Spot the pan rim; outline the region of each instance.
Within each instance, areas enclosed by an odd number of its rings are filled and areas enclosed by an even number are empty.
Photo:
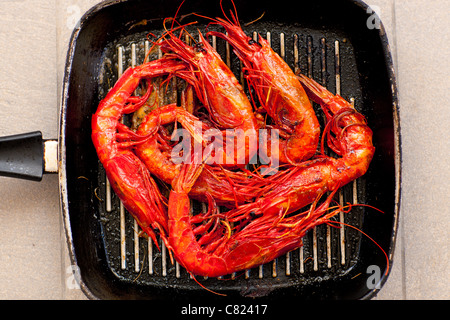
[[[68,46],[68,51],[66,57],[62,90],[62,99],[60,109],[60,115],[58,143],[59,171],[58,171],[60,191],[60,205],[62,213],[63,224],[72,272],[77,272],[79,266],[75,252],[75,248],[70,218],[67,182],[67,174],[66,143],[65,145],[66,137],[67,109],[69,96],[68,92],[71,75],[75,50],[78,37],[86,22],[95,14],[105,8],[115,3],[124,2],[128,0],[109,0],[97,4],[92,7],[81,17],[79,22],[72,32]],[[91,290],[79,274],[74,274],[77,284],[89,300],[100,300]]]
[[[401,199],[401,165],[402,161],[401,142],[401,131],[399,111],[398,86],[397,85],[395,68],[391,48],[384,24],[379,17],[380,25],[378,31],[378,35],[381,41],[391,88],[392,106],[393,119],[394,139],[395,186],[394,205],[394,209],[393,216],[394,220],[393,227],[391,234],[388,254],[389,268],[388,273],[384,272],[380,280],[380,285],[368,292],[360,300],[369,300],[375,297],[383,287],[392,271],[397,236]],[[368,4],[361,0],[350,0],[367,12],[370,7]],[[378,15],[374,12],[370,14]]]

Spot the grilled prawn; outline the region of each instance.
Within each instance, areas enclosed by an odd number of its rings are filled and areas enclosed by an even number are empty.
[[[170,185],[175,178],[180,174],[182,163],[186,161],[193,147],[191,142],[183,141],[179,143],[187,144],[185,149],[177,150],[186,153],[181,156],[177,154],[170,141],[168,141],[164,134],[160,134],[158,129],[162,126],[174,123],[180,123],[183,127],[194,139],[199,145],[206,143],[203,139],[203,133],[209,129],[207,125],[184,109],[173,104],[155,109],[146,116],[136,132],[139,136],[145,136],[156,129],[158,131],[143,143],[135,147],[136,154],[145,164],[151,173],[159,179]],[[253,199],[256,186],[249,186],[248,175],[244,172],[238,171],[236,172],[215,166],[206,166],[202,173],[197,180],[190,192],[190,196],[203,201],[208,201],[208,196],[210,196],[218,203],[225,205],[248,202]],[[261,178],[251,179],[261,186],[267,182]]]
[[[185,62],[189,65],[189,71],[183,70],[175,74],[192,85],[200,102],[208,109],[211,120],[222,131],[221,136],[216,134],[215,138],[224,141],[234,136],[234,150],[226,150],[218,145],[215,155],[215,160],[211,164],[219,164],[224,166],[241,167],[249,162],[255,155],[257,151],[257,145],[249,141],[241,144],[237,143],[240,136],[258,138],[258,125],[253,111],[253,107],[239,82],[214,48],[204,39],[203,35],[199,33],[200,41],[192,47],[188,45],[169,32],[169,33],[160,44],[161,50],[169,56],[178,58]]]
[[[100,103],[92,119],[92,140],[100,160],[113,189],[123,203],[125,207],[137,221],[144,232],[148,234],[156,244],[158,243],[153,229],[157,229],[166,243],[168,231],[165,201],[144,163],[133,153],[132,147],[144,142],[153,135],[155,131],[149,132],[145,135],[138,135],[120,122],[122,116],[133,112],[142,106],[150,96],[151,86],[143,97],[136,97],[132,95],[134,91],[142,81],[164,75],[169,75],[186,68],[186,64],[170,59],[162,58],[134,68],[127,69],[114,86]]]
[[[175,257],[190,273],[206,276],[219,276],[253,267],[265,263],[302,245],[302,238],[308,230],[315,226],[326,222],[344,208],[329,208],[332,197],[339,188],[364,174],[367,170],[375,150],[372,143],[372,131],[367,125],[364,117],[354,109],[352,105],[339,96],[335,96],[314,81],[304,76],[298,77],[310,98],[320,104],[328,120],[324,133],[329,136],[327,143],[341,158],[333,158],[323,154],[290,169],[283,171],[272,177],[273,181],[262,192],[259,199],[226,212],[220,213],[214,210],[214,205],[208,212],[193,216],[190,213],[189,192],[203,169],[202,165],[188,164],[183,166],[169,197],[168,217],[169,239]],[[327,191],[331,194],[320,205],[319,200]],[[310,209],[302,213],[295,212],[311,203]]]
[[[239,24],[237,15],[232,15],[232,19],[226,20],[219,18],[212,20],[225,28],[226,33],[211,31],[207,35],[214,35],[224,39],[233,47],[236,54],[243,63],[247,80],[258,96],[261,105],[275,122],[275,126],[280,132],[280,136],[285,138],[280,142],[279,153],[279,163],[297,164],[312,157],[315,153],[319,141],[320,131],[319,123],[311,104],[304,90],[296,76],[284,60],[274,51],[266,40],[259,36],[257,41],[246,35]]]

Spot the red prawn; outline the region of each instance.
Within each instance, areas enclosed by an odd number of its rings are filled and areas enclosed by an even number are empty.
[[[342,207],[334,208],[329,206],[333,196],[341,186],[363,175],[367,170],[375,150],[372,143],[372,133],[363,116],[354,109],[352,105],[339,96],[335,96],[314,81],[303,76],[298,77],[311,98],[320,104],[329,121],[324,132],[331,137],[327,141],[341,158],[334,158],[323,155],[279,173],[271,178],[273,183],[263,190],[263,195],[252,203],[240,206],[227,212],[219,213],[214,211],[214,206],[207,213],[193,216],[190,212],[189,192],[203,169],[203,165],[187,164],[182,167],[179,177],[175,179],[169,198],[169,240],[176,260],[193,274],[207,276],[219,276],[246,269],[265,263],[302,245],[301,239],[309,229],[317,225],[328,222],[331,217],[344,209]],[[321,205],[317,202],[326,191],[331,193]],[[311,203],[310,209],[302,213],[295,212]],[[195,227],[199,222],[207,223],[209,228]]]
[[[226,33],[211,31],[207,35],[213,35],[224,39],[233,47],[234,51],[245,67],[245,75],[250,85],[255,91],[262,106],[275,123],[275,127],[280,131],[280,137],[284,137],[279,146],[279,163],[297,164],[312,157],[316,151],[320,136],[320,126],[312,106],[303,88],[294,73],[288,65],[271,47],[268,41],[260,36],[255,40],[245,34],[240,25],[236,14],[232,13],[232,17],[225,20],[221,18],[209,19],[225,28]]]
[[[192,85],[200,102],[208,109],[211,120],[222,132],[213,138],[221,140],[222,146],[218,142],[213,159],[208,162],[214,164],[219,164],[223,166],[242,167],[253,159],[257,151],[258,125],[253,111],[253,107],[242,87],[230,69],[224,62],[217,52],[203,37],[199,32],[200,41],[193,46],[188,45],[175,36],[169,31],[167,35],[162,36],[163,41],[157,44],[166,55],[180,59],[189,65],[189,71],[183,70],[175,74]],[[227,143],[232,140],[234,148],[224,150],[223,141]],[[246,141],[243,143],[237,143],[242,139]],[[251,142],[246,139],[257,139]]]
[[[256,184],[262,185],[267,182],[262,178],[254,178],[251,180],[253,185],[250,185],[250,177],[247,173],[239,171],[235,172],[220,167],[207,165],[191,190],[190,195],[191,196],[202,201],[208,201],[208,196],[211,196],[218,203],[229,206],[231,204],[244,203],[253,199],[254,195],[254,191],[257,187]],[[170,185],[179,174],[182,166],[181,162],[185,161],[192,147],[192,143],[184,141],[179,143],[188,144],[185,149],[180,150],[186,152],[181,159],[177,159],[178,154],[175,154],[177,146],[173,147],[167,143],[163,137],[157,133],[135,148],[137,156],[144,162],[151,173],[161,180]],[[208,129],[207,125],[203,123],[197,118],[182,108],[177,107],[174,103],[154,110],[146,116],[136,132],[139,135],[145,135],[164,125],[178,122],[187,130],[197,143],[201,145],[203,142],[203,131]]]
[[[164,75],[169,75],[186,68],[185,64],[172,59],[162,58],[134,68],[128,68],[101,102],[92,118],[92,140],[98,155],[113,189],[123,203],[125,207],[137,221],[144,232],[148,234],[156,244],[158,243],[154,229],[158,230],[163,239],[167,243],[168,226],[166,208],[164,204],[166,200],[162,196],[156,184],[145,165],[132,151],[132,147],[144,142],[153,135],[155,130],[144,135],[138,135],[119,122],[123,115],[134,112],[144,104],[150,96],[151,86],[143,97],[131,96],[141,81]]]

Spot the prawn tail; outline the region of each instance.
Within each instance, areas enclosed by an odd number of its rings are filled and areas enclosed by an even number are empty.
[[[322,86],[312,79],[302,74],[296,75],[310,100],[320,105],[328,120],[333,119],[333,114],[342,109],[354,109],[354,107],[348,102],[339,95],[335,95]]]
[[[302,74],[298,74],[297,76],[305,91],[309,98],[316,103],[320,104],[321,106],[326,105],[332,102],[336,98],[333,94],[327,90],[322,86],[312,79]],[[323,110],[327,116],[327,118],[331,117],[327,111],[328,110]]]

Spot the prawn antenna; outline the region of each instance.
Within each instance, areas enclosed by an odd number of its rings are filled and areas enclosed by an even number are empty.
[[[234,24],[240,27],[241,27],[239,21],[236,7],[234,1],[232,0],[231,1],[233,8],[233,10],[230,9],[231,19],[228,16],[225,12],[224,8],[223,7],[223,0],[220,0],[220,4],[221,10],[224,16],[229,23]]]
[[[386,259],[386,267],[385,276],[387,276],[389,272],[390,265],[388,256],[386,252],[381,246],[381,245],[377,243],[374,239],[360,229],[356,227],[346,223],[339,221],[331,220],[327,220],[326,224],[331,226],[332,227],[339,227],[335,225],[332,224],[336,224],[348,227],[353,229],[356,230],[362,234],[375,244],[383,253]]]
[[[193,275],[190,271],[189,273],[194,281],[201,287],[207,291],[220,296],[228,296],[225,294],[219,293],[210,289],[206,287],[202,284],[196,279],[195,275]]]

